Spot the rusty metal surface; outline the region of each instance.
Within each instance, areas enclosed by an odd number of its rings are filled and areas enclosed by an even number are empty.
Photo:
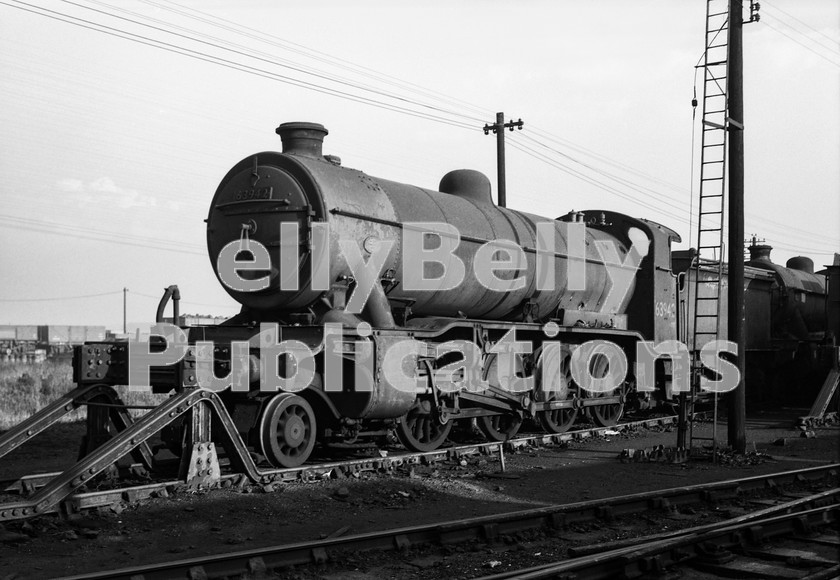
[[[289,144],[286,153],[260,153],[242,160],[223,179],[212,202],[208,223],[208,248],[213,264],[222,246],[241,239],[245,230],[250,239],[259,241],[268,248],[272,259],[270,288],[257,292],[228,292],[244,305],[258,310],[275,309],[290,311],[301,310],[317,301],[324,291],[311,289],[311,253],[308,246],[311,222],[326,222],[330,225],[329,248],[330,261],[329,280],[333,281],[354,275],[338,243],[343,239],[362,246],[369,254],[370,244],[378,240],[394,240],[382,270],[393,276],[394,289],[389,297],[413,299],[412,311],[420,315],[466,316],[476,318],[517,319],[520,306],[529,300],[539,319],[553,315],[558,308],[604,312],[608,280],[605,266],[593,242],[607,239],[618,244],[620,254],[626,253],[627,242],[596,228],[586,228],[586,290],[569,290],[566,283],[568,223],[495,206],[490,198],[487,178],[470,171],[469,176],[444,176],[444,193],[369,176],[359,171],[339,166],[314,153],[310,143],[303,148]],[[430,222],[451,224],[462,236],[454,254],[464,263],[464,281],[453,289],[427,290],[405,290],[403,282],[404,270],[420,267],[404,258],[402,243],[405,222]],[[521,269],[496,272],[500,280],[524,277],[524,288],[502,292],[483,287],[474,271],[476,251],[484,242],[508,239],[524,249],[525,263]],[[299,258],[300,291],[279,289],[279,223],[296,221],[302,242]],[[555,234],[553,266],[557,276],[554,290],[536,290],[536,223],[553,223]],[[426,263],[425,275],[429,278],[440,277],[440,264]]]
[[[773,325],[772,332],[775,337],[793,336],[801,340],[806,340],[827,331],[826,302],[826,277],[809,272],[782,266],[768,260],[750,260],[746,265],[767,270],[773,273],[775,277],[774,291],[772,297]]]

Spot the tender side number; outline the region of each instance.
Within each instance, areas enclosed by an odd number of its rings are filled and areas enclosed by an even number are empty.
[[[676,310],[676,306],[674,302],[669,303],[658,301],[655,305],[655,315],[666,319],[675,316]]]

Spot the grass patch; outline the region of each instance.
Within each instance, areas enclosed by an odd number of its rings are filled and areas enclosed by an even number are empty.
[[[9,429],[75,388],[72,377],[72,363],[68,360],[49,360],[36,363],[13,363],[0,366],[0,431]],[[156,405],[166,400],[169,396],[118,388],[118,393],[126,405]],[[86,418],[86,407],[79,407],[60,419],[64,422],[82,421]],[[132,410],[131,414],[136,416],[146,414],[147,410]]]

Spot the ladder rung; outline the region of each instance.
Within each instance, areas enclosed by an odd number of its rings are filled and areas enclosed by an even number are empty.
[[[707,199],[712,198],[723,197],[723,194],[707,194],[702,196],[701,195],[701,199]],[[715,212],[701,212],[701,216],[702,215],[713,213],[723,213],[719,211]]]
[[[713,45],[707,47],[707,50],[718,48],[726,47],[728,45],[725,43],[721,44]]]
[[[702,123],[708,127],[711,127],[724,130],[726,126],[718,124],[704,119]]]
[[[713,164],[724,163],[724,160],[715,160],[713,161],[703,161],[702,164],[705,165]]]
[[[723,64],[727,64],[727,63],[726,59],[722,61],[716,61],[705,63],[704,62],[704,66],[708,67],[711,66],[718,66]],[[711,48],[715,48],[713,47],[708,47]]]

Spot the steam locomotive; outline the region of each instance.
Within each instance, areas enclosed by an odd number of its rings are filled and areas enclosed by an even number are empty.
[[[671,243],[681,241],[677,232],[652,221],[601,209],[566,214],[554,220],[497,206],[492,200],[489,180],[479,172],[462,169],[444,175],[437,191],[381,179],[341,165],[339,158],[321,152],[327,129],[315,123],[284,123],[277,128],[283,152],[261,152],[241,160],[224,177],[214,195],[206,222],[208,253],[219,281],[243,309],[222,325],[186,328],[186,354],[180,362],[151,368],[149,383],[158,393],[200,387],[201,355],[211,348],[211,377],[239,386],[219,393],[241,439],[275,467],[294,467],[308,459],[316,443],[347,443],[396,436],[409,450],[434,450],[451,435],[454,424],[473,423],[489,440],[502,441],[516,434],[526,419],[550,433],[562,433],[582,414],[603,426],[615,425],[627,406],[643,406],[671,398],[674,369],[669,359],[655,360],[653,390],[635,388],[634,368],[640,343],[684,340],[689,334],[688,277],[703,275],[689,257],[683,268],[672,267]],[[757,308],[778,309],[825,308],[825,281],[754,260]],[[79,349],[76,362],[77,382],[122,384],[126,377],[113,367],[91,376],[91,363]],[[803,302],[781,302],[779,287],[794,280],[808,291]],[[304,377],[306,383],[293,389],[264,388]],[[779,329],[768,327],[761,346],[769,348]],[[582,377],[599,384],[601,388],[581,388]],[[278,344],[298,348],[298,354],[274,349]]]

